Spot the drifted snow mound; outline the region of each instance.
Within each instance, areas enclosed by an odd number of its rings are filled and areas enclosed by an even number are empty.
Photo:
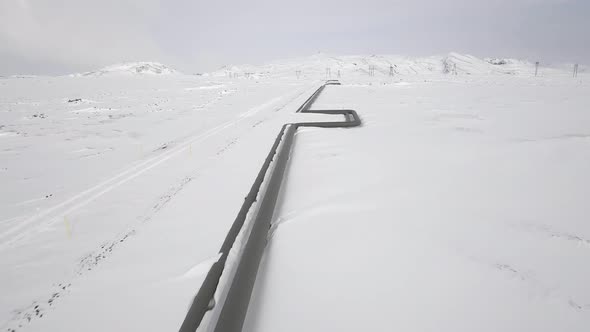
[[[274,77],[293,77],[297,75],[304,77],[323,77],[338,78],[338,75],[345,76],[368,76],[372,74],[376,76],[387,76],[392,72],[396,76],[455,74],[460,75],[483,75],[490,74],[513,75],[531,75],[534,71],[534,63],[515,59],[479,58],[472,56],[453,52],[446,55],[423,57],[411,57],[391,55],[347,56],[333,56],[321,53],[306,57],[281,60],[258,66],[250,65],[235,65],[225,66],[218,70],[206,75],[217,77],[243,77],[247,78]]]
[[[321,53],[310,56],[276,61],[263,65],[256,66],[252,65],[234,65],[226,66],[208,75],[216,77],[248,77],[252,78],[269,77],[291,77],[298,74],[305,77],[325,76],[328,69],[332,78],[337,78],[339,73],[343,75],[368,75],[371,67],[376,75],[388,75],[391,67],[396,74],[409,75],[413,74],[441,72],[442,68],[440,58],[413,58],[398,56],[375,55],[365,56],[333,56]]]
[[[117,75],[164,75],[177,74],[177,71],[160,63],[154,62],[130,62],[128,63],[124,63],[108,66],[98,70],[75,75],[73,76],[94,76]]]
[[[534,66],[532,63],[525,61],[513,59],[486,58],[482,59],[470,55],[466,55],[455,53],[451,53],[442,60],[443,66],[443,73],[448,74],[504,74],[517,75],[521,73],[529,73],[533,70]]]

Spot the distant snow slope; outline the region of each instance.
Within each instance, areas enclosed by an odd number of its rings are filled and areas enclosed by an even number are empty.
[[[134,74],[157,75],[163,75],[174,74],[178,73],[177,71],[164,65],[160,63],[154,62],[130,62],[126,63],[123,63],[111,65],[95,71],[92,71],[80,74],[75,74],[71,76],[94,76],[115,75],[119,75],[123,74],[125,75]]]
[[[453,74],[461,75],[504,74],[529,76],[534,75],[535,63],[524,60],[495,58],[480,59],[474,56],[451,52],[446,55],[423,57],[412,57],[392,55],[380,55],[332,56],[321,53],[306,57],[281,60],[258,66],[250,65],[232,65],[226,66],[208,75],[217,77],[226,76],[247,76],[258,78],[267,76],[274,77],[294,77],[298,72],[301,77],[312,77],[327,76],[334,79],[340,77],[350,77],[369,76],[372,67],[376,76],[388,76],[392,69],[394,76]],[[561,74],[570,73],[570,65],[554,68],[543,67],[542,74]]]

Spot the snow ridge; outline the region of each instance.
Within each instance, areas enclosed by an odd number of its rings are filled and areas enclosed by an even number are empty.
[[[164,75],[177,74],[177,71],[158,62],[128,62],[126,63],[114,64],[95,71],[86,72],[81,74],[74,74],[73,76],[91,76],[130,75]]]
[[[445,55],[422,57],[412,57],[393,55],[368,55],[334,56],[320,53],[307,57],[295,58],[276,61],[261,65],[227,65],[207,75],[218,77],[248,77],[252,78],[269,77],[291,77],[297,73],[304,77],[328,75],[332,78],[338,78],[339,74],[344,77],[369,75],[372,68],[373,76],[388,76],[392,70],[394,76],[429,75],[451,74],[464,75],[529,75],[534,74],[535,63],[523,60],[504,58],[480,58],[470,55],[452,52]],[[544,67],[545,72],[558,73],[569,71],[569,68],[554,68]]]

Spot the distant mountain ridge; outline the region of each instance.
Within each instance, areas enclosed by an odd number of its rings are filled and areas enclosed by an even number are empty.
[[[123,75],[164,75],[177,74],[179,72],[163,64],[156,62],[125,62],[127,63],[122,63],[111,65],[95,71],[91,71],[79,74],[74,74],[71,76],[100,76]]]
[[[260,65],[252,65],[246,64],[225,66],[215,71],[203,74],[210,77],[239,77],[260,78],[264,77],[285,78],[297,76],[312,78],[326,77],[337,78],[341,76],[389,76],[391,71],[396,76],[441,75],[533,75],[535,71],[535,62],[510,58],[480,58],[470,55],[452,52],[445,55],[422,57],[414,57],[394,55],[358,55],[336,56],[320,53],[310,56],[279,60]],[[127,62],[108,66],[98,70],[69,75],[75,77],[130,76],[152,76],[182,74],[176,70],[157,62]],[[573,70],[573,65],[565,64],[548,67],[541,63],[541,73],[562,74],[570,73],[570,66]],[[579,68],[581,73],[585,72],[585,68]]]
[[[310,77],[317,77],[329,75],[333,78],[338,78],[339,73],[342,76],[361,75],[388,76],[391,72],[396,76],[455,74],[460,75],[484,75],[488,74],[515,75],[530,75],[535,73],[535,63],[524,60],[505,58],[480,58],[470,55],[452,52],[445,55],[422,57],[414,57],[391,55],[369,55],[333,56],[321,53],[306,57],[280,60],[261,65],[229,65],[206,75],[220,77],[224,76],[273,77],[292,77],[297,74]],[[565,73],[570,69],[566,66],[554,67],[545,67],[541,64],[544,73]]]

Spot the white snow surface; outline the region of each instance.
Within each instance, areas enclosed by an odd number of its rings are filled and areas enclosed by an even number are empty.
[[[487,58],[483,59],[470,55],[452,52],[445,55],[422,57],[413,57],[393,55],[365,55],[343,56],[330,55],[322,53],[307,57],[281,60],[258,66],[254,65],[229,65],[210,74],[215,77],[250,76],[257,78],[263,77],[290,78],[296,75],[298,71],[301,78],[314,78],[319,76],[326,78],[337,79],[340,72],[340,78],[351,78],[362,79],[368,75],[371,67],[374,68],[374,77],[383,77],[389,76],[391,69],[396,77],[413,76],[438,76],[442,74],[452,74],[456,68],[457,74],[470,75],[496,74],[501,75],[534,76],[535,70],[535,61],[531,61],[507,58]],[[547,65],[542,63],[538,75],[571,75],[573,70],[573,64]],[[580,67],[580,73],[585,68]],[[330,74],[325,74],[329,68]]]
[[[282,124],[295,121],[326,121],[334,117],[293,113],[326,77],[326,66],[331,66],[332,79],[340,68],[342,86],[329,86],[312,107],[318,109],[356,109],[363,121],[363,127],[347,129],[302,129],[297,135],[270,240],[259,273],[244,331],[392,331],[586,331],[590,323],[590,231],[587,198],[590,194],[590,90],[586,71],[574,79],[567,68],[542,68],[534,78],[534,64],[518,60],[496,61],[452,53],[441,57],[336,57],[320,55],[257,66],[234,66],[231,78],[225,70],[205,75],[138,75],[132,70],[106,70],[133,74],[54,77],[0,78],[0,327],[5,331],[177,331],[209,267],[218,257],[217,252]],[[389,77],[389,63],[397,65],[395,76]],[[376,76],[368,76],[368,66],[375,66]],[[444,73],[445,64],[458,73]]]
[[[74,74],[71,76],[89,76],[94,77],[98,76],[129,75],[164,75],[177,74],[177,71],[163,64],[155,62],[126,62],[128,63],[123,63],[111,65],[98,70],[87,72],[80,74]]]
[[[247,322],[247,331],[486,331],[586,331],[590,323],[590,264],[590,226],[588,222],[590,186],[590,122],[588,86],[574,81],[518,79],[504,77],[402,84],[353,85],[327,88],[314,107],[319,109],[356,108],[363,120],[363,127],[349,130],[305,129],[298,133],[280,213],[275,217],[275,229],[260,270]]]

